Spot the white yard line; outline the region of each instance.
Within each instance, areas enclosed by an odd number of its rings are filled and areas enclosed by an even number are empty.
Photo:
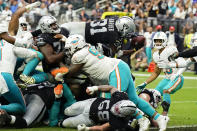
[[[143,74],[135,73],[131,73],[135,76],[140,76],[144,77],[148,77],[152,74]],[[197,80],[197,76],[195,77],[184,76],[184,79]],[[159,75],[159,78],[164,78],[166,76],[164,75]]]

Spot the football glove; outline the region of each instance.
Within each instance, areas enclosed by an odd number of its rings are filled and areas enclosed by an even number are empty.
[[[176,52],[174,53],[168,57],[169,62],[170,61],[174,61],[177,57],[178,59],[178,52]]]
[[[94,86],[90,87],[87,87],[87,93],[91,95],[93,95],[95,91],[98,91],[98,86]]]
[[[136,91],[139,93],[146,87],[147,83],[145,82],[141,84],[136,87]]]
[[[85,127],[87,126],[85,124],[81,124],[77,126],[77,130],[80,131],[89,131],[89,127]]]

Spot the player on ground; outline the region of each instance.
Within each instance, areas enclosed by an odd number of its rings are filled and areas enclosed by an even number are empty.
[[[172,94],[182,88],[184,80],[183,76],[181,74],[177,75],[176,76],[177,71],[178,73],[177,68],[164,68],[163,70],[165,74],[165,78],[159,83],[155,89],[159,91],[163,97],[163,101],[161,105],[162,105],[163,109],[163,115],[167,115],[171,103],[170,94]],[[154,60],[156,64],[160,62],[166,63],[170,62],[168,59],[169,56],[175,52],[179,52],[178,51],[175,46],[167,46],[167,37],[165,33],[163,32],[158,32],[154,35],[153,40],[154,46],[157,50],[158,49],[153,55],[153,60]],[[137,86],[137,91],[139,91],[145,88],[145,86],[153,81],[158,77],[162,70],[162,68],[160,68],[156,65],[154,72],[151,75],[145,82]],[[180,58],[176,60],[175,64],[176,66],[176,63],[180,63],[185,60],[182,58]]]

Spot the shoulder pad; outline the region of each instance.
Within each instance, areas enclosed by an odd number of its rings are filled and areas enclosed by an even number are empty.
[[[88,54],[89,53],[88,50],[84,49],[83,49],[79,51],[74,54],[72,58],[72,63],[75,64],[81,64],[86,62],[85,59],[86,61],[86,57]]]

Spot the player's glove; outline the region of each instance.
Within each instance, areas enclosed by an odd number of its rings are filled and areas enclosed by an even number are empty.
[[[136,87],[136,91],[139,93],[146,87],[147,83],[145,82],[141,84]]]
[[[85,127],[87,126],[85,124],[81,124],[77,126],[77,130],[80,131],[89,131],[89,127]]]
[[[88,88],[86,90],[87,94],[92,95],[94,94],[94,92],[98,91],[98,86],[94,86],[90,87],[86,87]]]
[[[177,57],[178,59],[178,54],[180,53],[176,52],[174,53],[168,57],[169,62],[170,61],[174,61]]]
[[[122,55],[123,57],[123,51],[121,50],[120,49],[117,53],[117,57],[120,58]]]
[[[69,71],[70,70],[66,67],[60,67],[62,68],[55,69],[51,71],[51,73],[54,77],[56,81],[63,82],[63,79],[64,75],[68,73]]]

